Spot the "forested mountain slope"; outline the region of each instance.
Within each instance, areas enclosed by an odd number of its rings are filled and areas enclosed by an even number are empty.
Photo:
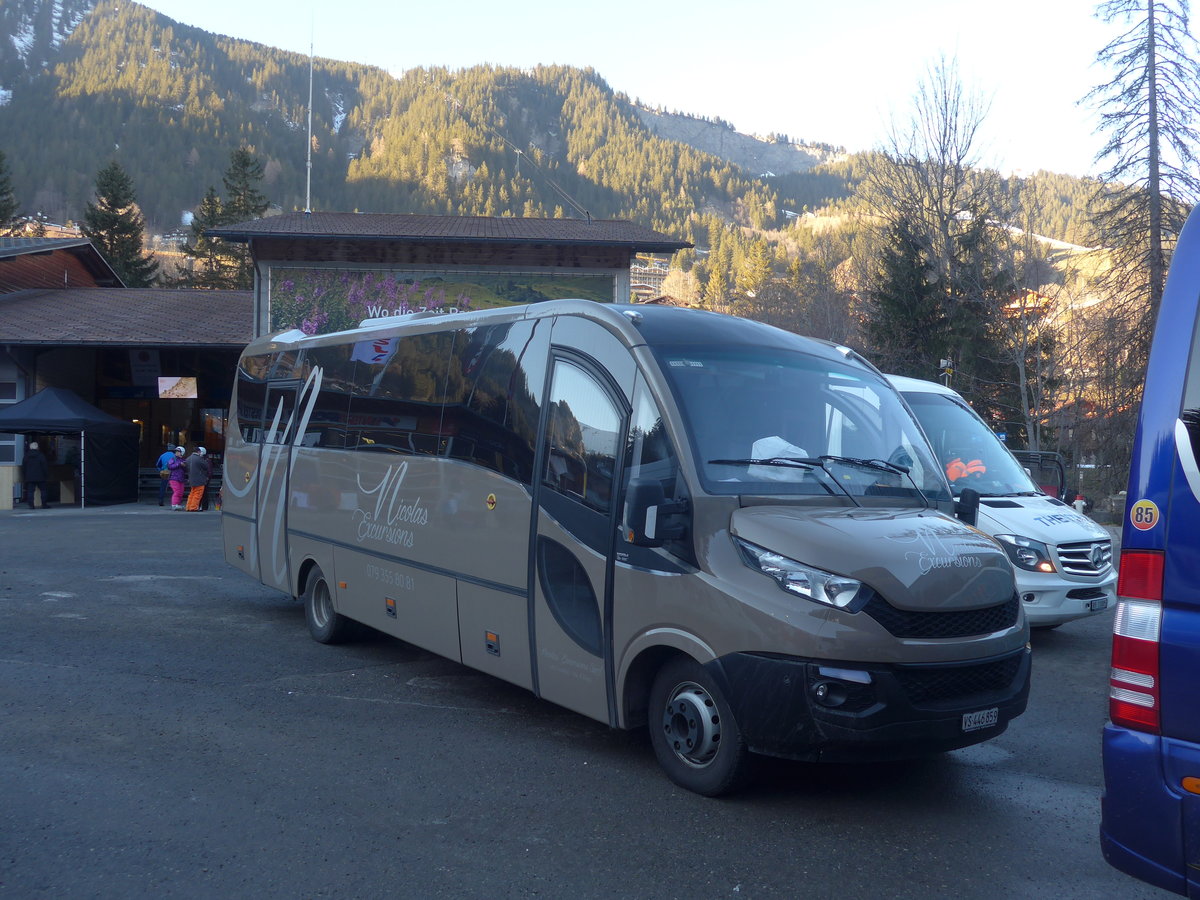
[[[460,71],[421,68],[396,78],[378,68],[318,58],[313,63],[312,203],[318,209],[388,212],[628,218],[682,237],[690,231],[689,220],[704,214],[762,232],[786,225],[785,213],[855,204],[854,189],[872,157],[839,153],[827,145],[806,146],[739,135],[726,123],[646,109],[612,90],[596,71],[557,66],[521,70],[483,65]],[[124,0],[7,0],[0,7],[0,141],[22,209],[59,221],[78,220],[92,194],[96,172],[115,158],[131,176],[150,231],[168,231],[200,203],[208,186],[219,187],[233,148],[249,145],[265,166],[264,191],[279,209],[304,207],[309,59],[301,55],[201,31]],[[1036,188],[1043,199],[1036,226],[1052,237],[1072,240],[1078,180],[1051,176]]]

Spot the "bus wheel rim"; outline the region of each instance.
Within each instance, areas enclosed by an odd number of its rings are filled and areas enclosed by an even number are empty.
[[[678,758],[688,765],[699,768],[708,765],[717,754],[721,735],[719,711],[711,695],[702,686],[692,682],[679,684],[672,692],[663,713],[663,727],[666,741]]]
[[[319,627],[323,627],[329,622],[332,612],[330,593],[323,580],[314,587],[313,610],[314,619]]]

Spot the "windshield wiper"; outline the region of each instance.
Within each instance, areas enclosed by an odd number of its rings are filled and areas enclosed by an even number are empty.
[[[714,459],[708,460],[708,464],[725,465],[754,465],[811,468],[823,468],[822,460],[818,458],[783,457],[760,458]]]
[[[820,459],[863,467],[908,475],[912,468],[880,459],[866,459],[832,455],[823,455]]]
[[[799,468],[808,471],[816,470],[822,472],[825,476],[836,488],[856,505],[860,505],[845,487],[824,466],[823,458],[791,457],[771,457],[762,459],[754,458],[716,459],[709,460],[707,464],[718,465],[729,465],[750,466],[755,465]],[[823,480],[817,481],[831,496],[837,493]]]
[[[902,475],[909,481],[927,508],[932,506],[925,494],[910,474],[911,468],[880,459],[867,459],[830,455],[822,455],[821,460],[857,466],[870,469],[889,472]]]

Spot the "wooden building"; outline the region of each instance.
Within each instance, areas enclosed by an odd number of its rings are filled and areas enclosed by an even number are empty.
[[[314,333],[349,327],[366,318],[410,312],[422,308],[447,311],[573,297],[609,302],[628,302],[631,295],[630,270],[638,253],[669,254],[692,245],[627,221],[338,213],[292,213],[210,230],[209,235],[248,244],[255,268],[254,309],[257,335],[294,327]]]

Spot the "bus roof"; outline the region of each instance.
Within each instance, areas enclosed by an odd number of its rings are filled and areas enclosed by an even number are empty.
[[[960,394],[947,386],[937,382],[897,375],[887,374],[887,378],[898,391],[905,392],[938,394],[962,398]]]
[[[855,352],[823,340],[801,336],[767,324],[714,312],[689,308],[655,305],[610,304],[579,299],[564,299],[476,311],[447,314],[427,312],[368,320],[356,328],[320,335],[308,335],[297,329],[262,337],[247,347],[247,354],[262,353],[302,344],[318,346],[385,336],[391,334],[421,333],[445,329],[482,326],[518,320],[563,315],[576,315],[597,321],[624,335],[630,346],[705,346],[722,345],[798,351],[829,359],[848,360],[873,368]]]

